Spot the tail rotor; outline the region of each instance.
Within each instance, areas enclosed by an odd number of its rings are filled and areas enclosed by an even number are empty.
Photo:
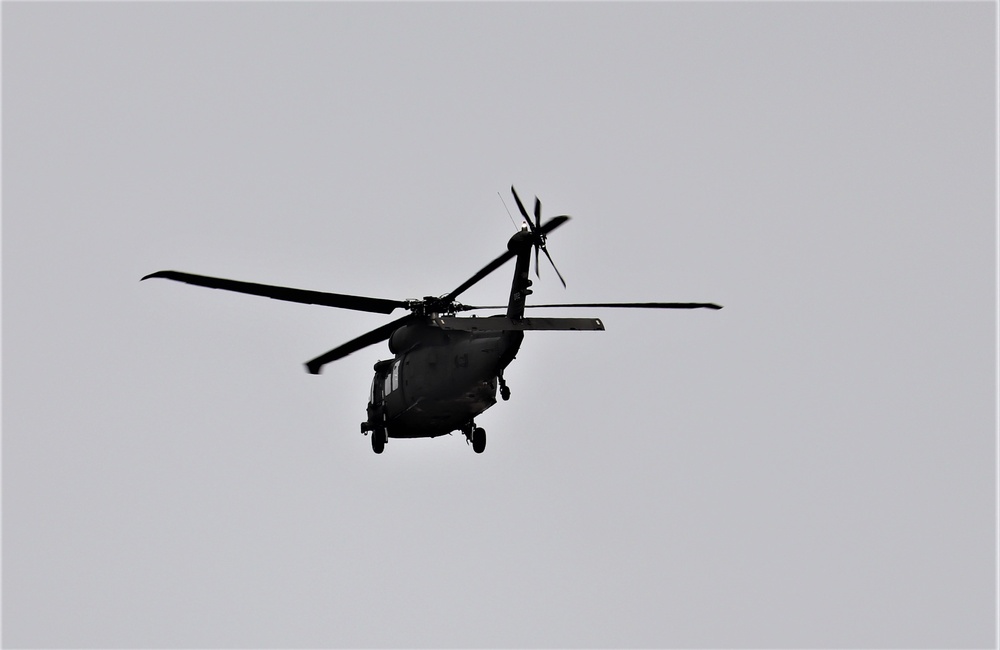
[[[536,277],[540,277],[539,265],[539,250],[545,255],[555,271],[564,288],[567,286],[565,281],[555,264],[550,254],[547,249],[545,236],[542,229],[541,216],[541,204],[539,199],[535,196],[534,215],[535,219],[534,223],[525,208],[513,186],[511,186],[511,190],[517,204],[518,208],[534,237]]]

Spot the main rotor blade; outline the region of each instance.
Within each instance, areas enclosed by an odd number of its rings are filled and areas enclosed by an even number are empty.
[[[645,302],[644,302],[642,303],[572,303],[550,304],[529,304],[524,306],[528,308],[561,308],[565,307],[624,308],[659,309],[693,309],[704,308],[716,310],[722,309],[722,306],[712,303]],[[507,306],[465,306],[464,310],[493,309],[502,309]]]
[[[580,307],[613,308],[631,308],[654,309],[693,309],[704,308],[716,310],[722,309],[723,307],[714,303],[668,302],[646,302],[642,303],[586,303],[564,304],[545,304],[525,305],[525,307],[532,308]]]
[[[460,294],[487,276],[515,256],[515,252],[507,251],[488,264],[461,285],[442,298],[446,301],[452,301]]]
[[[442,300],[448,301],[452,301],[460,294],[490,274],[516,255],[514,252],[508,250],[487,265],[461,285],[447,295],[442,297]],[[546,234],[552,231],[570,219],[568,215],[560,215],[549,220],[541,227],[540,232]]]
[[[140,279],[162,278],[210,288],[261,296],[279,300],[308,304],[313,304],[374,313],[388,314],[397,308],[405,307],[406,303],[402,301],[298,289],[211,277],[175,271],[167,270],[150,274]]]
[[[306,367],[309,374],[319,374],[323,366],[329,363],[340,359],[363,348],[388,339],[396,329],[417,317],[413,314],[409,314],[364,334],[307,362]]]

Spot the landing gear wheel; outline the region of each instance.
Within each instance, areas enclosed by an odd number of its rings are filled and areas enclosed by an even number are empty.
[[[486,431],[482,428],[477,428],[473,431],[472,438],[472,445],[475,453],[480,454],[485,450],[486,444]]]
[[[374,453],[379,454],[383,453],[386,442],[386,432],[384,428],[380,427],[373,430],[371,434],[372,450],[373,448]]]

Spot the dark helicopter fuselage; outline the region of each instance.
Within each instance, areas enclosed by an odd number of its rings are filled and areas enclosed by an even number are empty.
[[[408,324],[394,331],[389,340],[389,349],[396,357],[376,362],[367,410],[368,418],[362,429],[371,432],[384,426],[387,437],[400,438],[436,437],[470,426],[474,418],[495,404],[498,384],[503,382],[503,371],[516,356],[524,337],[523,331],[490,330],[489,319],[481,319],[484,329],[477,328],[474,323],[464,325],[472,330],[442,329],[439,314],[429,314],[421,321]],[[529,233],[523,231],[513,235],[507,248],[517,256],[505,321],[522,322],[526,297],[530,294],[529,263],[533,240]]]
[[[511,332],[482,333],[446,332],[430,325],[409,325],[407,335],[420,340],[413,347],[397,354],[395,359],[377,362],[368,407],[368,423],[373,426],[383,420],[388,436],[399,438],[432,437],[449,433],[464,426],[495,403],[502,358],[514,354],[520,341],[514,342]]]

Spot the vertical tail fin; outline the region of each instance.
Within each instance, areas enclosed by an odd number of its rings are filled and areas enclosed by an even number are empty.
[[[511,319],[520,320],[524,315],[526,297],[531,294],[529,273],[530,261],[533,239],[532,235],[525,230],[514,235],[508,243],[508,249],[517,255],[506,315]]]

